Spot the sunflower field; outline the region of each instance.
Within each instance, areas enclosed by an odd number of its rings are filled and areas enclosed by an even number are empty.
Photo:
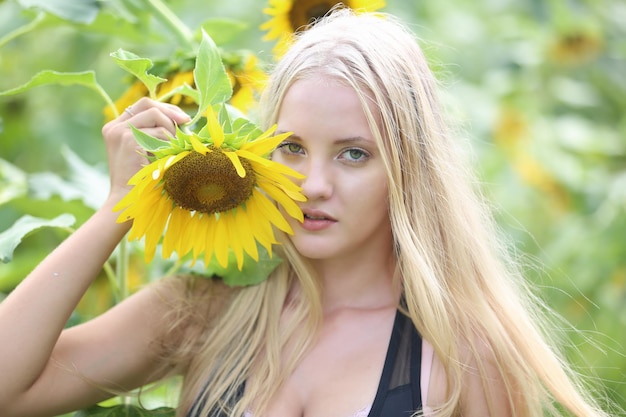
[[[408,23],[416,33],[439,79],[448,114],[460,139],[467,143],[484,191],[493,206],[501,230],[539,294],[560,316],[570,358],[580,373],[587,375],[607,399],[626,409],[626,29],[626,3],[619,0],[451,0],[347,0],[343,3],[356,9],[390,12]],[[232,92],[228,104],[254,121],[257,99],[265,81],[267,70],[284,50],[291,34],[314,17],[325,14],[335,1],[297,0],[0,0],[0,301],[39,261],[91,215],[107,196],[108,182],[105,150],[101,134],[101,126],[151,90],[132,71],[161,79],[151,93],[184,108],[195,104],[184,92],[193,87],[196,52],[206,36],[219,54]],[[157,257],[148,263],[140,241],[121,245],[79,305],[68,326],[91,319],[147,283],[178,266]],[[71,416],[173,416],[179,380],[175,380],[134,395],[119,397]]]

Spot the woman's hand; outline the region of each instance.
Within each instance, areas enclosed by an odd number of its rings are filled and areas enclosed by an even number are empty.
[[[146,163],[146,152],[137,144],[131,129],[131,125],[154,137],[165,140],[174,135],[176,131],[176,126],[189,122],[191,118],[177,106],[152,100],[148,98],[142,98],[133,105],[128,107],[120,116],[104,125],[102,131],[107,151],[111,181],[110,199],[118,200],[126,194],[130,188],[127,184],[128,180]]]

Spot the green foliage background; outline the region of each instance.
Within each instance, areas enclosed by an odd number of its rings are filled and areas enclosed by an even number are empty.
[[[566,337],[572,341],[571,357],[583,373],[595,376],[610,398],[626,409],[626,126],[626,3],[618,0],[452,0],[387,0],[387,10],[413,25],[440,79],[451,119],[459,122],[459,136],[468,142],[484,189],[494,206],[499,223],[541,296],[578,331],[566,329]],[[0,233],[26,214],[50,219],[62,213],[73,213],[79,225],[107,193],[106,171],[104,149],[100,134],[104,102],[91,91],[77,86],[42,86],[19,95],[0,97],[0,159],[12,165],[0,164]],[[76,1],[45,1],[59,8],[36,27],[0,46],[0,92],[19,86],[40,70],[75,71],[94,70],[105,90],[115,99],[128,87],[126,75],[108,56],[119,47],[147,57],[168,57],[180,46],[178,39],[160,22],[141,10],[143,0]],[[226,37],[219,44],[224,48],[245,48],[259,54],[261,60],[270,63],[272,43],[264,42],[258,26],[268,18],[261,13],[266,3],[260,0],[173,0],[165,3],[193,30],[209,17],[231,19],[245,23],[245,29]],[[15,252],[11,263],[0,264],[0,293],[6,293],[69,232],[63,228],[45,228],[27,236]],[[35,11],[24,11],[22,6],[33,2],[0,0],[0,38],[35,20]],[[74,323],[90,318],[115,302],[104,278],[96,283],[76,313]],[[132,289],[163,272],[159,265],[146,267],[132,257],[129,278]],[[163,391],[155,391],[156,404],[174,400]]]

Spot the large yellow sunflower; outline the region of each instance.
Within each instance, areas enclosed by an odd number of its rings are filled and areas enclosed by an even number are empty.
[[[307,25],[313,22],[314,20],[322,17],[338,4],[342,4],[358,12],[372,12],[385,7],[385,0],[345,0],[341,1],[329,0],[269,0],[269,6],[262,11],[271,17],[268,21],[264,23],[260,26],[261,30],[268,31],[262,39],[270,41],[277,40],[274,50],[275,55],[279,56],[283,55],[290,43],[295,32],[305,29]]]
[[[134,188],[116,205],[115,210],[124,210],[118,218],[119,222],[134,220],[128,238],[132,240],[145,237],[145,257],[148,262],[154,257],[157,245],[162,240],[163,257],[169,257],[174,251],[181,257],[191,253],[194,262],[202,255],[207,266],[214,255],[222,267],[227,268],[229,251],[233,252],[241,271],[245,254],[258,261],[257,241],[271,254],[272,245],[276,243],[273,226],[287,233],[293,232],[274,203],[278,203],[290,216],[302,220],[302,212],[294,200],[305,201],[301,189],[287,177],[302,178],[301,174],[285,166],[269,160],[267,156],[289,133],[272,136],[275,126],[262,133],[258,129],[228,121],[223,123],[229,127],[223,127],[214,111],[210,107],[207,113],[207,125],[198,133],[187,134],[181,131],[164,146],[152,151],[154,160],[132,177],[129,183]]]

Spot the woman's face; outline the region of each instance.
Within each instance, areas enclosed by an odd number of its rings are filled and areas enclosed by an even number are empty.
[[[274,152],[272,159],[291,167],[306,176],[301,185],[307,201],[301,204],[305,216],[303,224],[286,215],[294,231],[292,241],[299,252],[305,257],[318,260],[373,254],[389,253],[392,249],[391,227],[388,212],[388,194],[387,179],[381,156],[358,97],[353,89],[333,80],[323,79],[305,79],[295,82],[287,91],[278,115],[278,131],[293,132]],[[372,114],[377,115],[377,111],[372,107]]]

